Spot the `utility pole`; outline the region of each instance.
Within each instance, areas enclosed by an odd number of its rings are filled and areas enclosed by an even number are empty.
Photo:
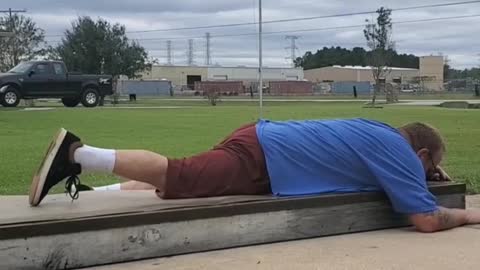
[[[0,10],[0,13],[8,13],[9,15],[10,20],[12,18],[12,14],[15,13],[23,13],[28,12],[24,9],[20,10],[15,10],[10,8],[7,10]]]
[[[480,97],[480,78],[478,77],[477,76],[475,83],[475,95],[476,97]],[[479,57],[480,57],[480,53],[476,55],[478,56]],[[480,65],[478,67],[480,70]]]
[[[263,69],[262,48],[262,0],[259,0],[259,85],[258,87],[260,103],[260,110],[259,114],[261,119],[263,116]]]
[[[211,36],[209,32],[207,32],[205,37],[206,39],[206,55],[205,62],[206,66],[210,66],[211,64],[211,57],[210,44]]]
[[[13,66],[17,65],[19,61],[18,56],[18,51],[16,47],[15,30],[15,24],[13,19],[13,14],[21,13],[25,13],[27,11],[25,10],[17,10],[9,8],[8,10],[0,10],[0,13],[8,13],[9,19],[8,24],[4,27],[6,27],[6,32],[0,32],[0,38],[4,37],[8,38],[7,42],[6,47],[2,49],[7,51],[9,65]]]
[[[448,68],[450,68],[450,60],[447,54],[447,56],[444,57],[444,82],[446,82],[447,81],[450,74],[449,73],[449,69],[445,70],[446,66]]]
[[[187,63],[190,67],[191,66],[194,64],[194,46],[193,39],[189,39],[188,42],[187,59]]]
[[[8,13],[9,15],[9,24],[7,30],[6,28],[6,32],[2,31],[0,31],[0,38],[3,37],[13,37],[14,35],[14,31],[13,33],[14,28],[13,19],[12,15],[18,13],[24,13],[27,11],[25,10],[15,10],[10,8],[7,10],[0,10],[0,13]]]
[[[167,63],[168,65],[172,65],[172,42],[171,40],[167,40],[166,42],[167,46]]]
[[[290,57],[288,57],[292,62],[292,66],[295,67],[296,51],[298,49],[296,45],[296,40],[300,37],[298,36],[288,35],[284,38],[286,39],[290,39],[291,41],[291,43],[289,47],[286,48],[289,49],[290,49]]]

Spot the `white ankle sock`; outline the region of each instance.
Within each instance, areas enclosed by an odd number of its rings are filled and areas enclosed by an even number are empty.
[[[74,155],[74,161],[82,166],[82,171],[91,172],[99,172],[112,173],[114,168],[116,155],[116,151],[111,149],[103,149],[85,145],[75,150]]]
[[[92,188],[96,191],[120,191],[121,189],[121,185],[119,182],[118,184],[114,184],[105,186],[98,187],[94,187]]]

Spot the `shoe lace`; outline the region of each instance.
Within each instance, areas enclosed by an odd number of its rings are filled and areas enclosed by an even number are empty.
[[[79,195],[79,188],[77,188],[81,185],[80,180],[77,175],[71,175],[71,176],[67,178],[65,185],[66,194],[68,191],[68,195],[72,198],[72,201],[78,199]]]

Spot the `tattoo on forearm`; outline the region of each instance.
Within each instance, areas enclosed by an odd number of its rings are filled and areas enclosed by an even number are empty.
[[[455,227],[459,225],[458,222],[451,213],[444,209],[440,209],[440,210],[426,214],[429,216],[437,218],[439,222],[439,227],[443,229],[446,229]]]
[[[443,228],[450,228],[458,225],[452,220],[451,215],[447,212],[440,210],[438,213],[438,217],[440,222],[440,226]]]

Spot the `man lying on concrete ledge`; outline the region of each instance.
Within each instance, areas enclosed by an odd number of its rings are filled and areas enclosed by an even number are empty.
[[[235,195],[254,195],[271,194],[278,196],[305,195],[335,193],[382,191],[386,193],[395,211],[408,215],[413,225],[421,232],[433,232],[470,224],[480,223],[480,210],[448,209],[438,206],[435,198],[428,189],[426,180],[449,180],[448,176],[439,166],[445,151],[445,145],[441,136],[435,128],[423,123],[411,123],[397,129],[381,122],[364,119],[339,119],[332,120],[274,121],[262,120],[239,128],[210,150],[187,158],[175,159],[145,150],[119,150],[103,149],[85,145],[72,133],[61,129],[52,142],[40,167],[33,179],[30,192],[30,204],[36,207],[53,187],[66,178],[66,188],[74,200],[78,197],[78,192],[89,187],[80,184],[78,176],[83,172],[96,172],[111,173],[130,180],[116,186],[123,190],[153,189],[161,198],[172,199]]]

